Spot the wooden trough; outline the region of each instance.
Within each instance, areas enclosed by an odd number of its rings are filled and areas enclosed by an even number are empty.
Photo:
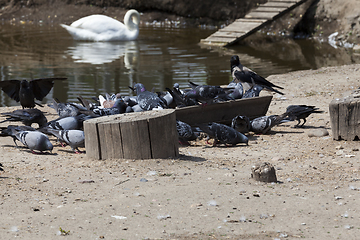
[[[171,109],[157,111],[150,111],[135,113],[120,114],[95,118],[84,122],[85,142],[86,153],[88,157],[96,159],[143,159],[166,158],[174,158],[178,156],[178,136],[176,128],[176,121],[175,110]]]
[[[198,123],[216,122],[226,124],[230,124],[233,118],[238,115],[244,115],[252,119],[257,117],[266,115],[268,109],[272,99],[271,95],[267,96],[263,96],[245,99],[241,99],[237,100],[224,102],[202,106],[201,105],[185,107],[176,109],[176,119],[187,123],[191,125]]]
[[[360,140],[360,90],[358,90],[346,97],[341,99],[336,99],[332,100],[329,106],[331,125],[334,140]]]

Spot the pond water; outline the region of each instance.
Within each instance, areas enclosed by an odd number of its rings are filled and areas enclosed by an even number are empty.
[[[193,28],[177,28],[146,26],[141,27],[138,41],[122,42],[81,42],[73,41],[70,35],[60,26],[19,25],[10,25],[2,24],[0,28],[0,80],[21,79],[31,79],[51,77],[68,77],[66,81],[58,81],[43,102],[49,102],[55,97],[64,102],[69,101],[77,101],[76,96],[81,95],[87,99],[105,93],[120,93],[124,95],[132,94],[128,86],[132,86],[134,82],[141,82],[150,90],[161,91],[177,82],[182,87],[186,87],[189,80],[201,84],[221,85],[230,82],[230,57],[235,54],[239,55],[243,64],[265,77],[270,75],[305,69],[315,69],[325,66],[333,66],[360,62],[359,57],[348,50],[332,48],[329,44],[312,41],[287,39],[280,42],[265,42],[256,46],[239,45],[226,49],[207,48],[199,45],[200,39],[205,38],[216,30]],[[0,96],[0,106],[20,105],[1,91]]]

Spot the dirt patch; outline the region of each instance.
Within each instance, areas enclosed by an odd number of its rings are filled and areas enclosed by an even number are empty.
[[[163,159],[147,160],[117,159],[97,161],[71,152],[69,147],[65,148],[56,145],[52,155],[34,155],[24,148],[16,148],[11,138],[0,138],[1,161],[5,171],[0,175],[1,197],[0,210],[1,214],[2,238],[37,239],[52,239],[62,234],[71,239],[113,239],[117,238],[132,239],[270,239],[279,238],[356,239],[360,225],[358,197],[359,197],[360,161],[359,145],[357,141],[336,141],[332,139],[328,107],[331,100],[345,95],[360,85],[360,64],[269,76],[269,80],[284,87],[285,97],[275,95],[267,114],[282,114],[289,104],[307,104],[319,107],[324,113],[310,115],[304,128],[294,128],[295,123],[287,123],[274,128],[269,134],[261,135],[248,134],[249,146],[240,144],[235,147],[213,147],[201,141],[192,143],[191,147],[181,147],[179,159]],[[262,183],[251,179],[252,165],[268,161],[275,167],[278,183]],[[320,129],[328,131],[330,135],[310,137],[314,131]],[[55,118],[56,114],[51,108],[45,108],[49,119]],[[1,112],[14,110],[14,108],[0,108]]]

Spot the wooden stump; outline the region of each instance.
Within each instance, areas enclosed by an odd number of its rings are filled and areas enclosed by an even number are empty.
[[[275,169],[272,164],[268,163],[269,162],[265,162],[263,163],[259,163],[252,166],[252,172],[251,177],[258,181],[267,182],[277,182],[277,179]]]
[[[161,110],[157,111],[150,111],[135,113],[131,113],[106,116],[84,121],[85,143],[86,153],[89,157],[97,159],[117,159],[121,158],[132,159],[172,158],[178,157],[178,136],[176,128],[176,118],[174,110]]]
[[[332,100],[329,106],[331,125],[334,140],[342,140],[340,139],[349,140],[355,140],[360,138],[360,92],[356,91],[354,93],[344,98],[340,99],[336,99]]]

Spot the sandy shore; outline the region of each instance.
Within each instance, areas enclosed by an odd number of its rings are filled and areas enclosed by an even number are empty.
[[[15,148],[11,138],[0,138],[1,160],[5,171],[0,173],[1,195],[0,213],[1,239],[57,239],[66,234],[66,239],[281,239],[311,238],[316,239],[357,239],[360,227],[359,206],[360,187],[359,176],[360,160],[359,143],[354,141],[334,141],[330,127],[329,104],[332,99],[339,98],[360,86],[360,65],[350,65],[271,76],[267,79],[285,88],[285,98],[275,95],[267,114],[282,114],[289,104],[305,104],[318,106],[324,113],[311,115],[304,128],[294,128],[293,122],[276,127],[267,135],[249,135],[249,146],[215,147],[198,144],[188,147],[181,147],[179,159],[134,160],[130,159],[119,159],[100,161],[89,159],[84,155],[73,154],[69,148],[55,147],[54,155],[34,155],[24,148]],[[275,167],[279,183],[260,183],[250,178],[251,166],[259,162],[271,162]],[[316,129],[326,129],[330,135],[319,137],[308,137]],[[46,108],[49,119],[57,117],[52,109]],[[1,112],[9,111],[15,108],[2,108]]]

